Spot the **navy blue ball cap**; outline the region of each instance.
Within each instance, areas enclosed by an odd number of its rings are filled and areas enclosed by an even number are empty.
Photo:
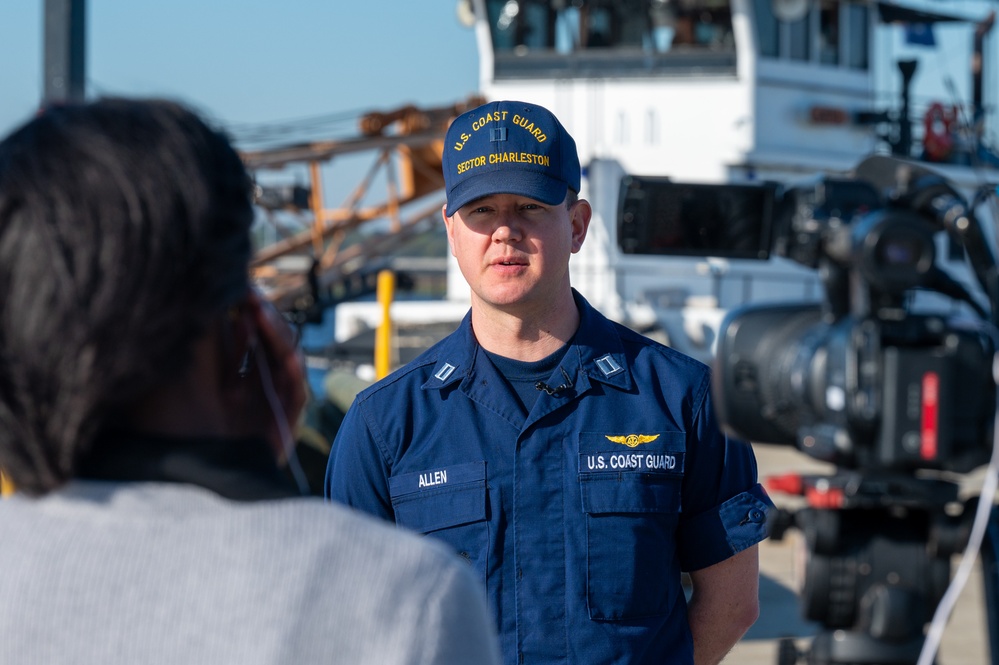
[[[580,166],[575,142],[551,111],[537,105],[514,101],[497,101],[485,104],[461,115],[452,122],[445,137],[443,157],[443,169],[447,198],[446,215],[450,217],[464,205],[488,195],[504,193],[525,196],[549,205],[561,204],[570,188],[578,193],[580,186]]]

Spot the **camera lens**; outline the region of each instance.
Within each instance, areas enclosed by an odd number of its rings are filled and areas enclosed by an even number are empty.
[[[918,262],[922,254],[922,243],[916,238],[890,238],[881,243],[877,250],[878,260],[882,265],[891,266],[903,266],[912,265]]]
[[[934,264],[935,250],[932,227],[917,214],[906,210],[891,209],[878,211],[866,216],[853,230],[855,264],[867,283],[878,293],[899,295],[908,289],[923,285]]]

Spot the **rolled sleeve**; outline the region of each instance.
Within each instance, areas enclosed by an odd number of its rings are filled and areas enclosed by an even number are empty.
[[[678,529],[678,553],[682,569],[687,571],[701,569],[729,558],[766,538],[768,516],[774,505],[762,485],[757,484],[749,490],[738,494],[716,507],[703,512],[682,522]]]

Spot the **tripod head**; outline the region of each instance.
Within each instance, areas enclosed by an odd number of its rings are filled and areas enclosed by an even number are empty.
[[[956,483],[932,478],[920,478],[898,473],[867,474],[854,471],[825,476],[785,476],[769,480],[770,490],[804,496],[808,506],[795,511],[777,510],[771,523],[771,536],[779,541],[791,527],[802,532],[806,556],[800,606],[805,617],[823,626],[806,651],[799,651],[790,639],[782,642],[778,665],[806,662],[812,665],[910,665],[916,662],[924,642],[924,629],[949,584],[952,557],[966,545],[975,501],[961,502]]]

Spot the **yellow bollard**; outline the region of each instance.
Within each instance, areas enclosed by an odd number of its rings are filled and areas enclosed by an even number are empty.
[[[376,331],[374,355],[376,379],[384,378],[390,372],[391,356],[391,341],[392,333],[390,313],[390,307],[394,297],[395,283],[395,274],[390,270],[381,270],[377,278],[377,298],[382,310],[382,320]]]
[[[12,495],[14,493],[15,489],[13,485],[7,477],[7,476],[0,471],[0,496],[5,497]]]

